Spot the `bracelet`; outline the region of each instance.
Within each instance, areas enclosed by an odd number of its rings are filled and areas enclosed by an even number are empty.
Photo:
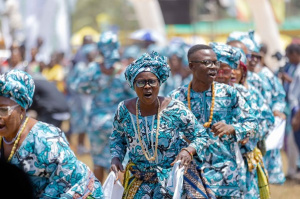
[[[188,152],[191,157],[192,161],[193,159],[193,153],[186,148],[182,148],[181,151],[183,150],[187,152]]]

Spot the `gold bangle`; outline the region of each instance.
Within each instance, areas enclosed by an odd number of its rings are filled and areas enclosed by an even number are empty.
[[[193,153],[186,148],[182,148],[181,151],[183,150],[187,152],[188,152],[191,157],[192,161],[193,159]]]

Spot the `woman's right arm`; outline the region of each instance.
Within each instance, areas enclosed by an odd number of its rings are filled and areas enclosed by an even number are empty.
[[[125,106],[123,101],[119,105],[114,117],[113,127],[113,131],[110,137],[110,150],[112,159],[111,164],[111,170],[115,172],[117,175],[118,171],[122,171],[124,170],[122,164],[122,162],[126,153],[126,149],[127,143],[125,138],[124,125],[124,119],[123,115],[125,111]]]

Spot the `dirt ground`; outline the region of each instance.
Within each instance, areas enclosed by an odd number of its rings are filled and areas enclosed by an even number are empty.
[[[274,199],[300,199],[300,183],[298,184],[295,182],[288,181],[283,185],[271,185],[271,198]],[[93,167],[92,160],[90,156],[91,155],[80,155],[82,156],[77,155],[78,159],[85,163],[86,164],[92,169]],[[75,152],[77,141],[76,143],[77,137],[78,136],[74,135],[72,136],[71,137],[71,147]],[[287,169],[287,158],[285,153],[283,151],[282,153],[284,170],[285,172]],[[86,141],[87,146],[89,145],[88,141]]]

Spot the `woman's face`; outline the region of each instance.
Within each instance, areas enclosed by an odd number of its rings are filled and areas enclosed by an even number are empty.
[[[238,65],[237,69],[233,69],[231,75],[231,80],[232,84],[237,83],[237,84],[240,83],[243,75],[243,72],[240,65]]]
[[[182,62],[180,58],[179,58],[175,55],[174,55],[169,58],[169,62],[171,69],[175,71],[179,71],[181,68],[181,64]]]
[[[158,78],[157,77],[157,76],[150,72],[141,72],[143,73],[139,73],[135,79],[134,83],[134,87],[137,95],[141,103],[145,104],[150,105],[156,102],[159,91],[159,87],[160,87]]]
[[[227,85],[231,84],[231,75],[232,71],[229,65],[224,63],[221,63],[220,68],[218,71],[216,79],[217,82],[227,84],[229,84]]]
[[[0,136],[2,136],[10,140],[15,137],[21,123],[21,115],[25,110],[20,106],[15,106],[17,103],[8,98],[1,96],[0,97],[0,110],[1,113],[0,118]],[[10,115],[2,115],[6,113],[6,107],[10,107],[14,106],[16,107],[12,109],[11,113],[9,110]]]

